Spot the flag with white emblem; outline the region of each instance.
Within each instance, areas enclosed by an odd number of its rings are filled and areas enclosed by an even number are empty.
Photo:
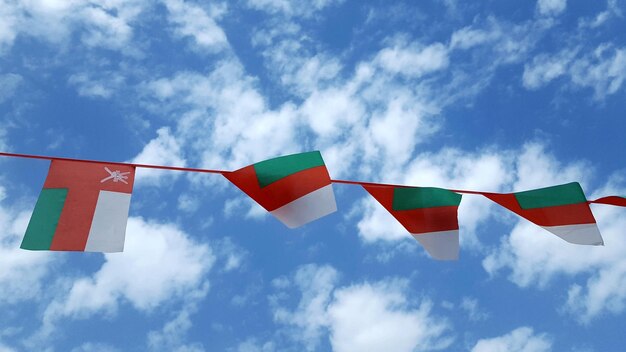
[[[31,250],[122,252],[124,247],[125,232],[134,180],[135,167],[129,165],[109,164],[61,160],[52,160],[47,178],[36,204],[20,248]]]

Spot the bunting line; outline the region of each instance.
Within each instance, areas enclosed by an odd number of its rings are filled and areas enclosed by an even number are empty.
[[[602,204],[626,207],[626,198],[617,196],[607,196],[591,201],[589,201],[589,203]]]
[[[181,171],[218,174],[225,175],[233,172],[227,170],[207,169],[170,166],[149,164],[128,163],[120,162],[112,162],[95,160],[72,158],[47,156],[30,154],[0,152],[0,156],[14,157],[47,160],[75,161],[102,164],[130,166],[141,168],[157,169],[177,171]],[[416,186],[386,183],[381,183],[335,179],[331,179],[331,183],[365,186],[375,186],[396,187],[407,188]],[[626,207],[626,198],[618,196],[606,196],[593,200],[588,200],[587,204],[601,204]],[[469,194],[487,196],[500,193],[477,191],[453,189],[449,189],[450,191],[463,194]]]
[[[576,182],[512,193],[498,193],[335,179],[331,179],[320,151],[313,151],[277,157],[255,163],[233,171],[105,161],[0,152],[2,156],[49,160],[50,168],[21,245],[24,250],[40,250],[118,252],[123,251],[127,219],[136,168],[142,168],[220,174],[289,228],[296,228],[335,212],[337,208],[332,183],[360,186],[384,207],[424,248],[435,260],[457,260],[459,256],[459,235],[458,210],[463,194],[480,195],[572,244],[602,246],[604,242],[590,207],[591,203],[626,207],[626,197],[608,196],[593,200],[587,199],[581,186]]]
[[[130,166],[140,168],[161,169],[177,171],[182,171],[206,173],[221,174],[229,173],[230,171],[206,169],[181,167],[157,165],[117,162],[113,162],[93,160],[61,157],[54,157],[38,155],[26,154],[12,153],[0,152],[0,156],[4,156],[26,158],[46,160],[54,160],[67,161],[84,162],[100,164]]]

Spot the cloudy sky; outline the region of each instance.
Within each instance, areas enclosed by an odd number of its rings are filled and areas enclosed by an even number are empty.
[[[626,115],[626,3],[622,0],[457,1],[257,0],[209,1],[158,0],[0,0],[0,150],[79,158],[232,170],[270,157],[320,149],[333,178],[501,192],[520,191],[579,180],[590,198],[626,194]],[[626,210],[597,204],[592,207],[607,246],[588,247],[569,244],[478,196],[464,196],[459,211],[462,256],[458,262],[436,262],[359,186],[334,185],[339,211],[299,229],[289,230],[218,175],[138,170],[123,254],[28,252],[18,248],[47,172],[47,161],[1,158],[0,169],[0,351],[432,351],[610,351],[624,348],[623,324],[626,314]]]

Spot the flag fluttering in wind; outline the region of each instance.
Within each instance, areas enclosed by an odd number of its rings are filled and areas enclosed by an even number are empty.
[[[334,212],[337,210],[334,194],[329,174],[319,151],[314,151],[278,157],[260,162],[229,173],[223,173],[226,178],[287,226],[292,229],[298,227]]]
[[[585,195],[579,183],[574,182],[566,184],[521,192],[504,194],[484,193],[486,197],[526,219],[540,226],[566,241],[571,243],[585,245],[604,245],[603,240],[599,231]]]
[[[456,190],[331,179],[320,152],[314,151],[283,156],[259,162],[234,171],[215,170],[143,164],[129,164],[0,152],[0,156],[8,156],[51,160],[49,172],[27,228],[21,248],[31,250],[123,252],[126,226],[136,167],[221,174],[283,223],[290,228],[296,228],[334,212],[337,208],[332,183],[360,185],[376,199],[425,249],[434,259],[455,260],[459,255],[459,235],[458,210],[463,194],[482,195],[570,243],[586,245],[603,245],[604,243],[589,204],[603,204],[626,207],[626,198],[621,196],[607,196],[592,200],[587,199],[580,185],[576,182],[550,187],[513,193],[494,193],[465,190]]]
[[[429,187],[401,187],[364,185],[364,187],[386,210],[390,212],[425,249],[433,258],[443,260],[457,260],[459,255],[459,228],[457,215],[462,196],[454,192],[445,189]]]
[[[37,250],[114,252],[123,252],[126,226],[134,180],[135,166],[95,163],[76,161],[52,160],[46,180],[36,204],[21,245],[22,249]]]

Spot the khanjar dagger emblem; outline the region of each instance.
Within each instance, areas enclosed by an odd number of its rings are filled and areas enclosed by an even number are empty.
[[[109,180],[113,180],[113,182],[123,182],[124,184],[128,184],[125,179],[129,179],[127,175],[131,172],[120,172],[119,170],[113,171],[111,171],[108,167],[104,167],[105,171],[109,172],[109,176],[101,180],[100,182],[103,183]]]

